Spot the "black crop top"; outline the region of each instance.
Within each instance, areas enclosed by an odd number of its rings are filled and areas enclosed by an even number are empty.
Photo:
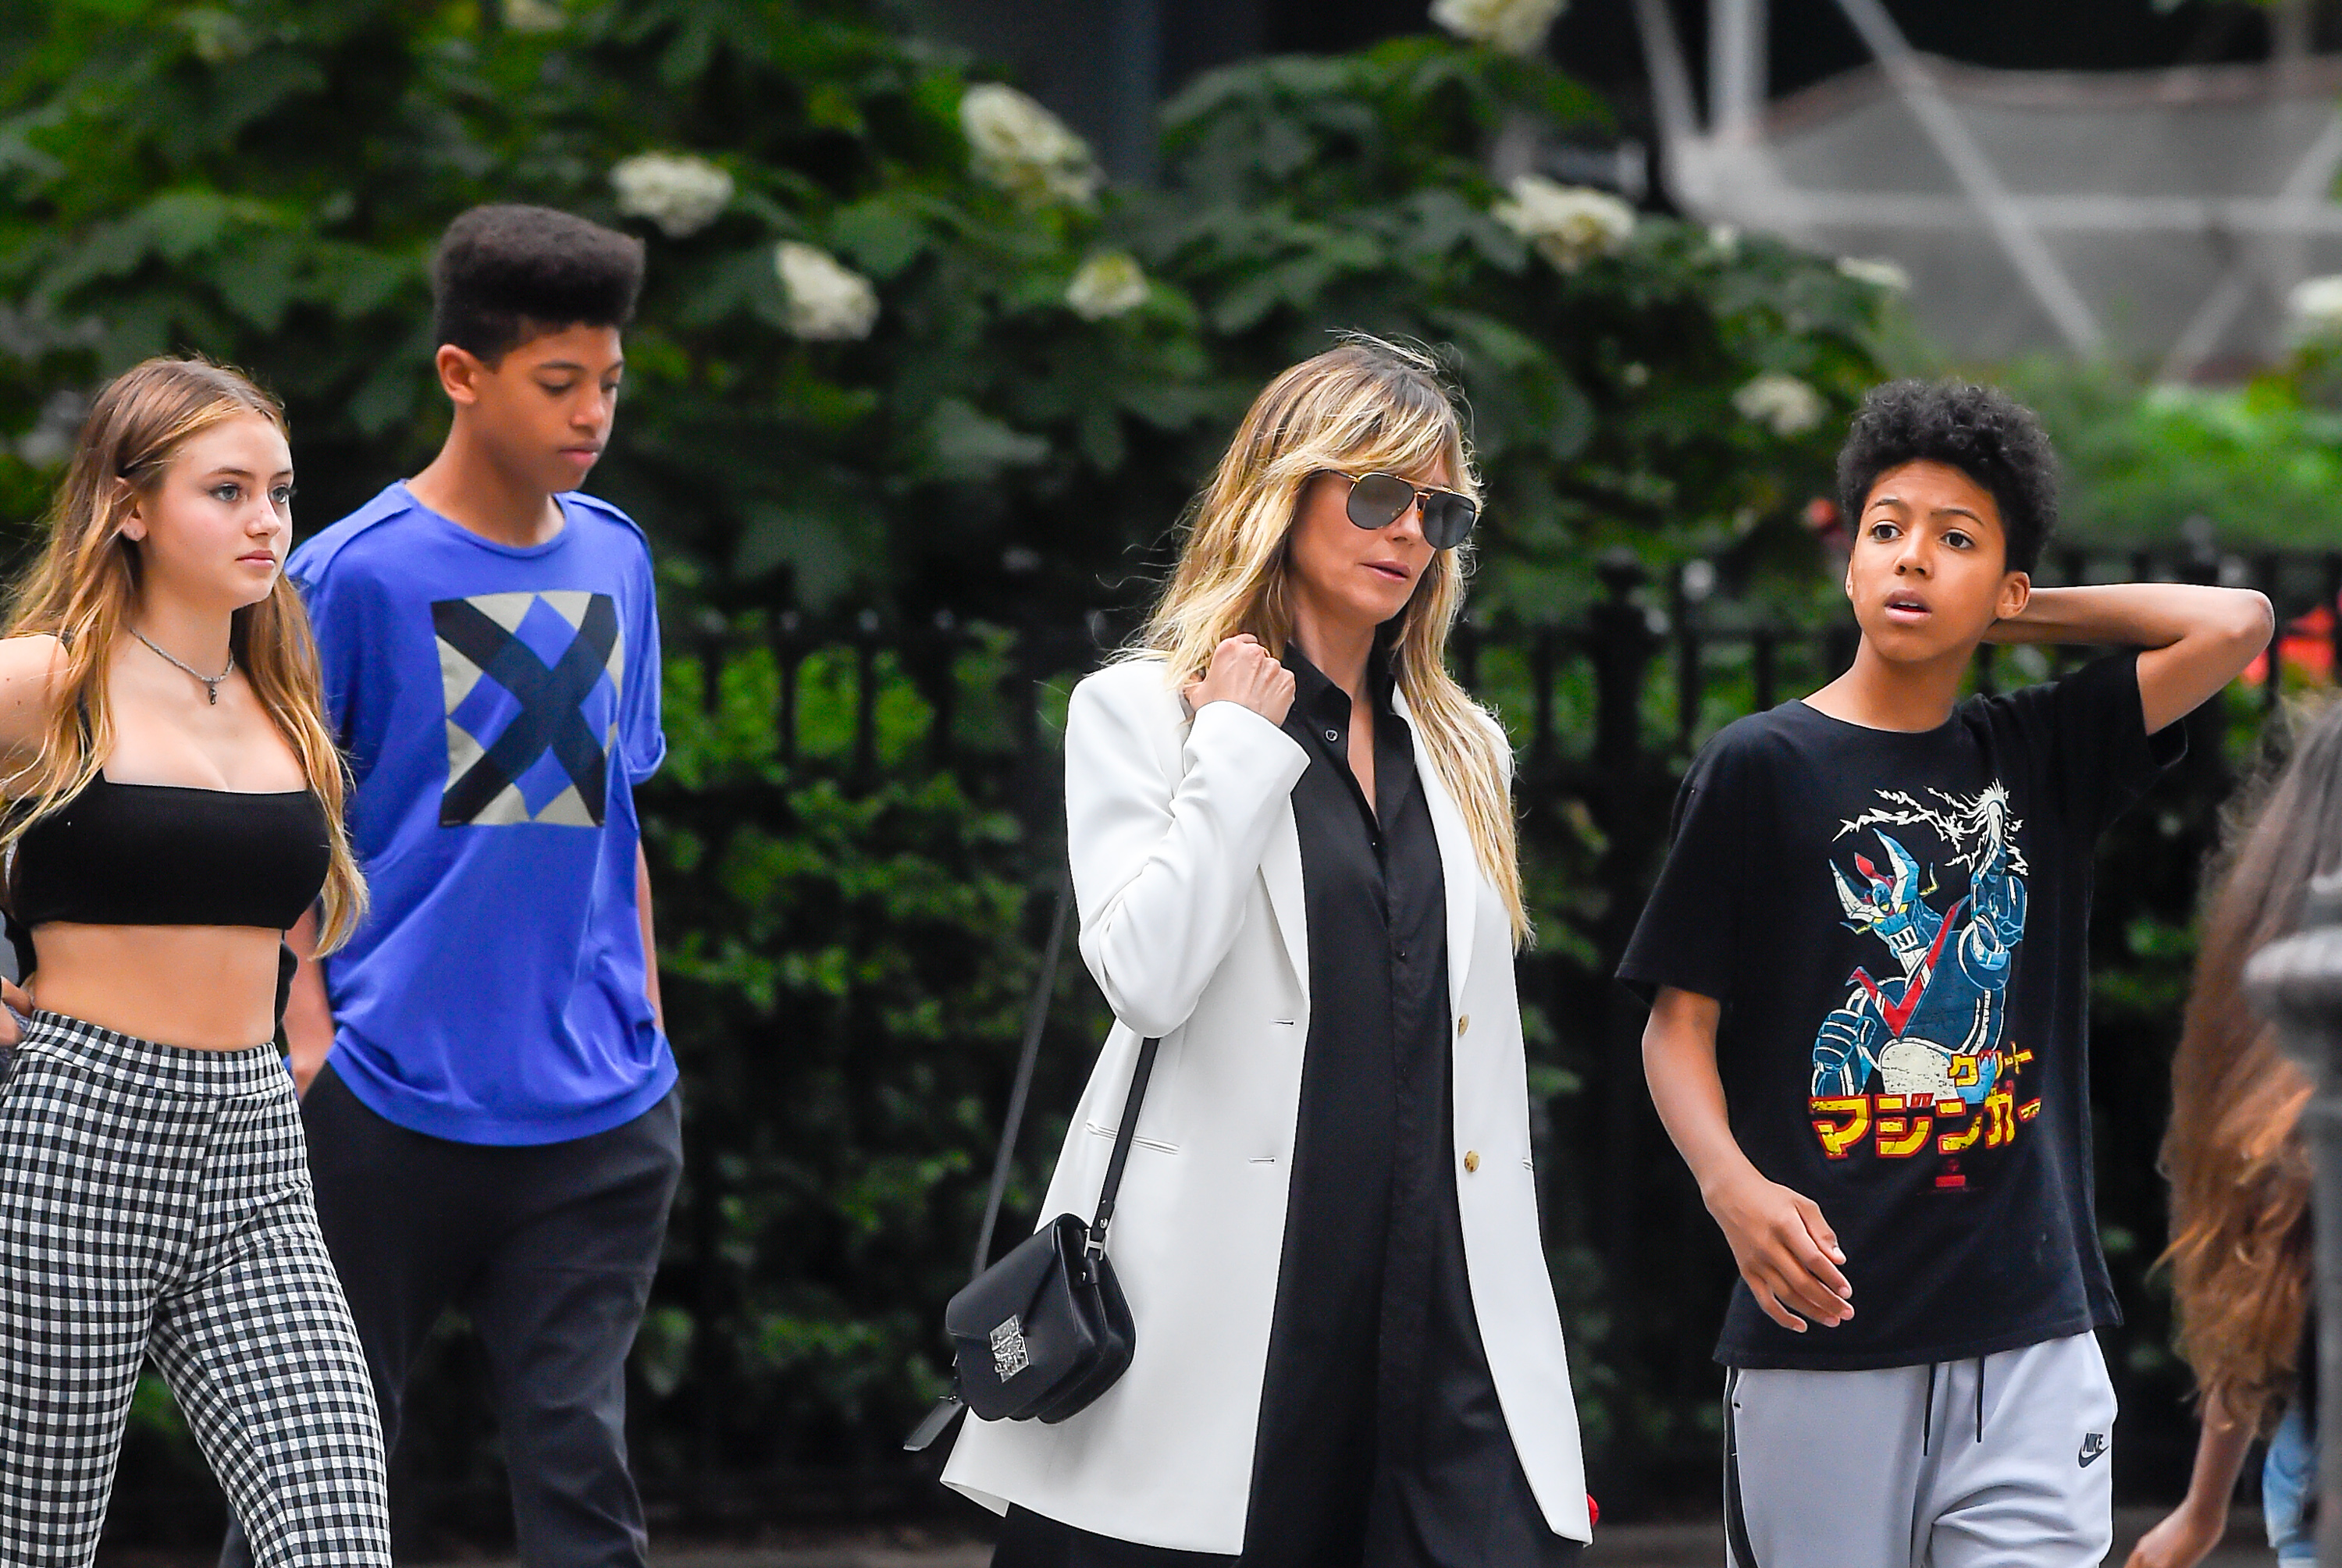
[[[323,805],[310,791],[256,794],[169,785],[116,785],[101,775],[65,805],[35,824],[18,842],[10,871],[9,934],[16,948],[20,974],[33,972],[31,929],[51,921],[97,924],[255,926],[281,932],[296,923],[321,893],[330,863],[330,830]]]

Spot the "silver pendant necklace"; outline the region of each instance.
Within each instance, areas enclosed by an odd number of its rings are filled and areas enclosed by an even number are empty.
[[[155,644],[135,628],[130,628],[134,636],[155,654],[173,665],[204,684],[206,690],[208,705],[216,705],[219,685],[235,673],[235,666],[232,654],[226,667],[217,675],[207,675],[181,660]]]

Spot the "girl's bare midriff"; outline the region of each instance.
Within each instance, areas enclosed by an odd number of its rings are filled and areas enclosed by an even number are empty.
[[[47,923],[34,930],[39,963],[27,989],[37,1007],[158,1044],[203,1050],[242,1050],[273,1040],[280,939],[278,933],[257,927],[141,925],[132,926]]]

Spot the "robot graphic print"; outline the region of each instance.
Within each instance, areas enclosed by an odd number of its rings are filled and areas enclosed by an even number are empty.
[[[2037,1098],[2017,1103],[2019,1079],[2032,1054],[2005,1036],[2007,990],[2026,924],[2027,871],[2007,791],[1997,781],[1967,797],[1930,789],[1925,800],[1901,791],[1877,791],[1875,805],[1840,824],[1829,867],[1847,927],[1870,939],[1868,955],[1847,974],[1845,1000],[1822,1020],[1813,1045],[1810,1107],[1816,1134],[1829,1158],[1946,1156],[1937,1187],[1965,1187],[1957,1156],[1971,1147],[2001,1148],[2040,1110]],[[1955,898],[1943,885],[1947,873],[1966,872],[1967,890]]]

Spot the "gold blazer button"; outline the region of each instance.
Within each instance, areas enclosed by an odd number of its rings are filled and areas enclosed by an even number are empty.
[[[1471,1020],[1469,1014],[1463,1014],[1457,1019],[1456,1027],[1456,1033],[1460,1036],[1467,1033]]]
[[[1481,1162],[1480,1156],[1476,1151],[1467,1151],[1464,1157],[1464,1164],[1467,1173],[1476,1173]]]

